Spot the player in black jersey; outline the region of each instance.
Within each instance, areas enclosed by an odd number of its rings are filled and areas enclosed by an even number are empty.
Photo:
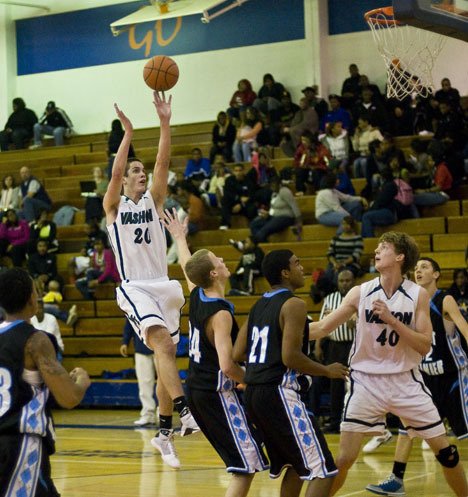
[[[224,298],[226,284],[229,279],[230,273],[223,260],[207,250],[200,250],[191,255],[186,241],[184,225],[179,222],[176,212],[166,212],[165,224],[177,244],[180,264],[184,271],[190,292],[190,302],[189,317],[190,325],[189,348],[189,372],[186,382],[189,407],[199,427],[223,460],[228,472],[232,473],[232,478],[225,497],[243,497],[247,495],[255,472],[267,469],[268,463],[257,437],[247,419],[236,389],[236,383],[244,383],[244,370],[232,359],[232,345],[238,331],[233,305]]]
[[[327,497],[337,471],[331,453],[314,417],[308,412],[300,397],[301,386],[308,383],[306,375],[319,375],[344,379],[348,373],[347,367],[338,363],[325,366],[311,360],[306,354],[309,344],[308,335],[307,310],[304,301],[296,297],[293,292],[304,285],[304,272],[299,260],[290,250],[275,250],[266,255],[262,265],[262,271],[271,286],[271,291],[264,294],[251,310],[247,321],[240,331],[234,347],[234,359],[246,359],[246,386],[245,398],[247,411],[264,438],[271,465],[270,475],[273,479],[279,477],[283,469],[288,467],[281,484],[281,495],[295,497],[299,495],[304,480],[311,480],[306,491],[306,497]]]
[[[442,418],[447,419],[456,437],[460,440],[468,438],[468,357],[461,344],[460,333],[468,340],[468,325],[460,311],[454,298],[447,293],[437,288],[437,281],[441,274],[439,265],[433,258],[419,258],[415,268],[415,279],[416,283],[426,289],[431,299],[430,304],[430,315],[433,331],[432,347],[429,353],[423,358],[420,368],[425,383]],[[392,473],[382,483],[366,486],[367,490],[382,495],[405,495],[405,490],[403,481],[407,463],[412,449],[413,441],[404,431],[400,431],[396,447]],[[464,496],[463,492],[459,494]]]
[[[55,450],[54,443],[53,423],[47,404],[50,392],[61,407],[72,408],[80,402],[90,384],[88,374],[82,368],[75,368],[69,375],[57,360],[54,348],[46,333],[37,330],[29,324],[29,319],[37,313],[37,296],[32,279],[27,272],[19,268],[14,268],[0,273],[0,305],[6,313],[5,320],[0,326],[0,497],[16,496],[29,497],[55,497],[59,495],[52,481],[49,457]]]

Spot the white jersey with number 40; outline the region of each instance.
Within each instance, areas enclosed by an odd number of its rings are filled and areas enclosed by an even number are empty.
[[[117,216],[113,224],[107,227],[109,237],[116,260],[117,265],[122,281],[143,280],[157,279],[163,277],[167,277],[166,238],[164,228],[159,218],[151,193],[147,190],[138,203],[136,204],[126,196],[122,196],[119,204]]]
[[[419,366],[422,359],[421,355],[402,341],[398,333],[382,321],[372,310],[372,304],[376,299],[385,302],[392,314],[410,328],[415,329],[415,319],[420,287],[406,278],[392,296],[387,297],[380,283],[380,278],[376,278],[368,282],[362,284],[360,288],[360,297],[355,339],[350,356],[350,365],[352,369],[371,374],[391,374],[409,371]]]

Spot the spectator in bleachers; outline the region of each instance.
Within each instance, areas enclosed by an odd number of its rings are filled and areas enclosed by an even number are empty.
[[[320,130],[325,131],[328,123],[337,122],[341,122],[344,129],[345,129],[349,132],[352,128],[352,119],[350,113],[345,109],[341,107],[341,100],[339,96],[335,94],[331,94],[328,98],[329,98],[330,110],[324,117],[321,121],[320,126]]]
[[[220,155],[216,155],[214,161],[214,171],[209,183],[208,192],[202,193],[201,197],[205,202],[208,207],[220,207],[223,195],[225,182],[230,173],[229,169],[227,169],[222,156]]]
[[[305,195],[307,188],[307,184],[312,184],[315,191],[320,188],[321,181],[328,171],[328,164],[331,157],[326,147],[320,143],[314,135],[307,131],[301,136],[301,140],[296,149],[294,156],[294,162],[296,181],[296,195]]]
[[[395,104],[391,106],[390,117],[390,123],[389,128],[393,136],[398,136],[413,135],[413,130],[414,116],[411,108],[400,104]]]
[[[292,102],[291,96],[289,92],[285,91],[281,98],[281,105],[276,115],[276,119],[270,125],[268,129],[270,145],[278,146],[284,138],[289,138],[289,129],[292,121],[295,115],[300,109],[298,105]]]
[[[44,311],[51,314],[65,323],[69,326],[73,326],[78,318],[77,307],[76,305],[71,306],[68,311],[62,310],[60,306],[64,300],[60,290],[60,283],[56,280],[50,280],[47,285],[47,291],[42,297],[44,304]]]
[[[369,123],[374,127],[378,128],[382,131],[385,131],[389,129],[389,120],[387,111],[382,103],[374,97],[373,91],[368,87],[362,89],[360,100],[355,105],[352,112],[354,124],[356,125],[361,116],[365,114],[369,119]]]
[[[355,220],[360,221],[362,216],[363,211],[367,206],[367,202],[363,197],[348,195],[337,190],[338,179],[335,173],[330,172],[322,179],[321,188],[316,195],[315,204],[315,216],[318,223],[327,226],[334,226],[339,227],[342,225],[343,219],[349,216],[353,217]]]
[[[120,279],[112,250],[105,248],[102,240],[96,239],[94,243],[94,249],[91,258],[90,266],[86,271],[86,276],[77,280],[76,282],[76,286],[85,299],[90,300],[94,298],[95,291],[99,284],[109,282],[119,283]]]
[[[180,204],[183,205],[188,215],[188,234],[191,235],[204,228],[204,217],[206,216],[205,209],[205,205],[203,201],[200,197],[200,193],[194,185],[187,181],[183,181],[177,184],[177,193],[179,198],[182,197],[184,201]]]
[[[254,294],[254,278],[261,274],[261,266],[265,253],[252,238],[252,236],[248,236],[244,241],[229,240],[230,244],[242,253],[240,260],[234,272],[229,277],[231,289],[228,295],[237,295],[246,296]]]
[[[251,221],[250,228],[253,243],[261,243],[266,242],[271,234],[277,233],[283,231],[290,226],[295,226],[297,232],[302,232],[302,218],[301,213],[293,194],[289,188],[281,185],[279,177],[274,177],[269,184],[271,195],[268,208],[260,208],[258,212],[258,216]]]
[[[379,87],[375,84],[374,83],[370,83],[369,79],[367,75],[360,75],[359,82],[359,89],[360,87],[359,95],[361,95],[364,88],[369,88],[372,92],[375,100],[383,103],[385,100],[381,92]]]
[[[44,293],[50,280],[55,280],[63,284],[62,278],[58,275],[56,255],[48,252],[49,245],[47,241],[40,239],[36,241],[36,248],[34,252],[29,255],[28,262],[28,271],[35,283],[38,295],[42,296]]]
[[[461,149],[466,145],[465,136],[463,132],[463,122],[461,114],[457,111],[453,109],[452,104],[448,101],[442,101],[439,105],[439,109],[440,115],[436,123],[434,138],[437,140],[448,140],[452,142],[456,149]]]
[[[47,253],[54,253],[58,251],[59,247],[59,243],[57,239],[57,227],[55,223],[48,219],[47,211],[42,210],[39,215],[38,219],[31,223],[30,224],[30,234],[28,246],[28,253],[30,254],[36,252],[37,243],[40,239],[46,241],[48,245]]]
[[[231,218],[232,214],[238,214],[246,216],[249,221],[253,219],[256,215],[257,209],[254,199],[253,201],[256,190],[255,172],[252,168],[247,175],[245,172],[245,166],[242,164],[235,164],[233,168],[233,175],[226,178],[221,206],[221,223],[219,229],[224,230],[229,228],[231,224]]]
[[[317,133],[319,128],[318,116],[314,108],[310,106],[309,102],[304,96],[299,103],[300,110],[296,112],[292,120],[289,128],[285,127],[283,131],[286,139],[282,144],[282,149],[288,156],[292,156],[294,152],[301,140],[301,136],[306,132],[313,134]],[[288,140],[288,134],[290,140]]]
[[[20,188],[16,184],[14,177],[11,175],[6,175],[3,179],[2,183],[2,187],[0,201],[0,212],[7,211],[5,210],[12,209],[19,210],[21,201],[21,195]]]
[[[95,183],[94,195],[87,196],[85,204],[85,218],[86,222],[95,221],[100,222],[103,216],[103,211],[102,202],[109,182],[107,178],[105,178],[101,167],[94,167],[92,171],[93,175],[93,180]]]
[[[428,165],[432,173],[428,178],[425,188],[420,188],[415,190],[414,201],[415,205],[420,206],[431,206],[445,204],[450,198],[449,194],[453,184],[453,179],[451,174],[444,159],[444,151],[443,146],[440,142],[432,141],[428,149],[429,156]]]
[[[305,97],[308,101],[310,106],[315,109],[320,122],[328,112],[328,105],[326,101],[322,98],[317,95],[317,86],[308,86],[301,90]]]
[[[196,187],[197,191],[204,182],[208,184],[211,173],[211,164],[208,158],[203,157],[202,150],[198,147],[192,148],[192,158],[188,159],[184,173],[184,179],[192,184]]]
[[[237,120],[241,120],[248,106],[252,106],[257,96],[253,90],[250,81],[246,79],[241,79],[238,83],[238,88],[236,92],[232,95],[227,113],[231,119]]]
[[[341,94],[343,98],[343,104],[345,108],[351,108],[355,101],[358,97],[360,93],[360,76],[358,66],[353,63],[349,65],[349,70],[350,76],[344,80],[342,85]]]
[[[366,187],[362,190],[361,195],[368,199],[372,199],[379,182],[380,175],[383,170],[387,168],[387,158],[385,153],[384,155],[384,147],[382,147],[383,142],[377,139],[370,141],[368,146],[369,150],[369,154],[367,158],[366,168],[367,172],[366,177]]]
[[[22,213],[27,222],[32,222],[38,217],[40,212],[43,210],[49,211],[51,209],[52,203],[43,185],[31,173],[30,169],[26,166],[25,166],[20,169],[21,184],[20,183]]]
[[[268,73],[263,76],[263,84],[259,91],[257,97],[252,104],[259,112],[270,116],[280,108],[281,104],[281,98],[285,89],[281,83],[275,81],[273,76]]]
[[[52,135],[56,146],[60,146],[64,144],[64,137],[68,137],[72,132],[73,124],[65,111],[57,107],[56,106],[54,101],[49,101],[44,112],[39,121],[35,123],[33,127],[34,139],[34,143],[28,148],[35,149],[42,146],[42,135]]]
[[[27,142],[33,137],[33,127],[37,120],[36,114],[31,110],[27,108],[23,98],[14,98],[12,102],[13,106],[13,112],[9,117],[5,126],[4,130],[0,132],[0,147],[1,151],[8,151],[9,145],[11,142],[15,147],[16,150],[26,148]]]
[[[212,146],[210,150],[210,163],[213,164],[216,155],[221,154],[226,162],[232,162],[232,147],[236,137],[236,129],[227,115],[224,111],[218,112],[217,121],[212,130]]]
[[[451,86],[451,82],[449,78],[443,78],[441,81],[441,88],[435,94],[435,99],[440,103],[444,102],[449,103],[452,109],[456,110],[460,108],[460,96],[459,91]]]
[[[275,178],[279,176],[274,166],[271,162],[268,153],[267,149],[264,148],[259,150],[258,154],[252,157],[252,161],[252,166],[256,173],[256,183],[259,188],[263,188],[272,182]],[[255,158],[257,160],[253,160]]]
[[[70,284],[75,284],[77,278],[83,277],[86,271],[90,265],[90,257],[87,250],[86,246],[81,248],[79,255],[71,258],[68,263],[68,276]]]
[[[415,138],[410,143],[411,151],[408,160],[412,168],[410,174],[411,186],[416,189],[422,180],[424,186],[430,173],[429,162],[429,156],[427,153],[427,148],[428,142],[424,141],[419,138]]]
[[[108,158],[107,174],[109,181],[112,175],[112,168],[115,156],[117,152],[124,135],[124,130],[121,121],[118,119],[114,119],[111,124],[111,130],[109,134],[107,152]],[[131,143],[130,145],[128,154],[128,158],[132,158],[136,156],[135,151]]]
[[[30,322],[32,326],[37,329],[45,332],[54,337],[57,343],[59,349],[57,353],[59,362],[63,359],[64,348],[64,344],[62,339],[59,325],[55,316],[49,313],[45,312],[43,300],[40,297],[37,301],[37,308],[36,315],[31,318]]]
[[[455,269],[453,273],[453,281],[452,285],[448,288],[448,292],[455,300],[464,318],[468,321],[468,271],[464,267],[459,269]]]
[[[26,254],[30,230],[27,222],[23,219],[19,219],[15,209],[9,209],[2,215],[2,219],[0,225],[0,257],[7,257],[11,259],[13,265],[20,267],[22,266],[26,259]]]
[[[325,134],[319,137],[321,142],[328,150],[331,157],[345,166],[347,165],[348,157],[349,159],[350,147],[349,138],[347,130],[343,128],[342,124],[339,120],[335,122],[330,122],[327,126]]]
[[[252,151],[257,148],[257,137],[263,128],[263,124],[258,115],[258,111],[253,107],[247,107],[245,114],[245,118],[241,123],[237,131],[235,140],[233,144],[233,151],[234,161],[238,163],[241,162],[250,162]]]
[[[393,224],[397,221],[396,207],[395,198],[399,192],[390,169],[385,169],[381,174],[383,183],[368,211],[364,213],[362,217],[361,234],[363,238],[374,237],[374,226],[387,226]]]
[[[367,177],[367,164],[369,153],[369,143],[372,141],[377,139],[383,142],[383,137],[379,129],[371,126],[369,116],[366,114],[362,114],[359,118],[357,127],[351,139],[353,146],[355,152],[359,154],[359,157],[354,160],[353,167],[353,173],[355,178],[363,177]]]

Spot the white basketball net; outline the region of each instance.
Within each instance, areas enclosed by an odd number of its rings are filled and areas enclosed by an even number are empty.
[[[434,63],[444,45],[446,38],[433,32],[402,24],[394,19],[392,6],[367,12],[365,18],[371,29],[374,40],[385,62],[387,70],[387,97],[402,100],[407,96],[416,93],[424,97],[430,96],[434,88],[432,77],[432,71]]]

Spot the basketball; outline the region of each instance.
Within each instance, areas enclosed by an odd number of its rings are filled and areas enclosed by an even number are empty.
[[[146,62],[143,72],[144,82],[152,89],[158,91],[165,91],[170,89],[177,83],[179,75],[179,70],[175,61],[169,57],[165,56],[154,56]]]

